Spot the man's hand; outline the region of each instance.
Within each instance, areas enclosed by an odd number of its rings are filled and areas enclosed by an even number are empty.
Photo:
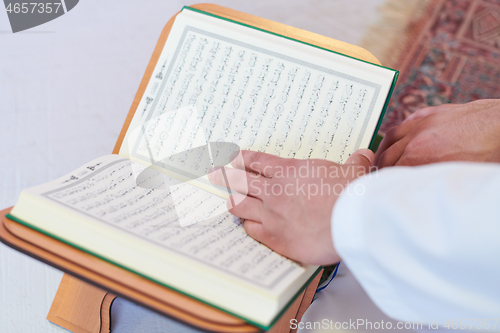
[[[400,125],[390,130],[381,143],[376,155],[375,164],[380,168],[388,166],[401,165],[419,165],[439,162],[452,161],[500,162],[500,100],[480,100],[465,104],[445,104],[440,106],[421,109],[409,117]]]
[[[263,153],[248,151],[242,151],[232,163],[234,169],[228,168],[219,169],[209,174],[210,180],[217,185],[228,186],[237,193],[233,194],[228,202],[229,212],[245,220],[243,226],[249,235],[279,253],[302,263],[323,265],[337,263],[340,259],[334,247],[331,232],[331,214],[337,198],[351,181],[369,172],[375,156],[368,148],[354,152],[344,165],[322,160],[309,160],[287,159]]]

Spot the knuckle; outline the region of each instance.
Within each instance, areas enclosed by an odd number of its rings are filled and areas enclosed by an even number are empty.
[[[378,163],[378,167],[384,167],[389,165],[389,158],[390,154],[389,150],[386,150],[380,157]]]
[[[406,147],[405,146],[404,154],[408,155],[414,153],[417,149],[418,151],[419,145],[421,145],[422,140],[417,137],[416,137],[408,143]]]
[[[416,133],[418,133],[430,127],[434,122],[434,121],[436,114],[431,114],[422,119],[416,126]],[[419,134],[415,135],[418,136],[418,135]]]
[[[249,163],[249,167],[254,170],[259,168],[261,165],[263,161],[262,160],[262,154],[260,153],[255,153],[251,155],[250,154]]]
[[[418,158],[415,153],[409,151],[405,149],[404,153],[403,154],[397,163],[397,165],[406,166],[411,166],[418,165],[420,162]]]
[[[419,136],[414,139],[408,143],[404,150],[399,162],[400,165],[419,165],[423,163],[426,159],[427,154],[425,152],[429,152],[430,147],[429,144],[429,140],[421,136]]]
[[[396,135],[397,131],[399,127],[400,126],[394,126],[396,127],[392,127],[386,134],[384,138],[385,139],[389,141],[391,141]]]
[[[250,158],[250,162],[251,164],[260,163],[262,158],[262,154],[258,152],[257,152],[253,154],[252,154]]]
[[[438,112],[442,110],[447,106],[445,105],[450,105],[448,104],[440,104],[442,105],[432,106],[427,108],[428,111],[434,112]]]

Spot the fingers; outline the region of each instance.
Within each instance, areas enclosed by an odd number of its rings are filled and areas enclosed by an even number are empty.
[[[275,171],[276,166],[286,164],[287,159],[282,158],[277,156],[265,153],[245,150],[242,150],[238,156],[230,164],[235,168],[252,172],[262,175],[268,178],[272,178]]]
[[[355,165],[360,166],[364,168],[367,173],[370,169],[373,165],[375,158],[375,156],[373,152],[369,149],[360,149],[351,154],[351,155],[347,160],[344,165]]]
[[[375,164],[380,168],[391,166],[394,166],[402,156],[410,140],[410,136],[406,136],[401,140],[397,142],[391,146],[381,154]]]
[[[248,235],[254,239],[260,242],[265,244],[265,234],[263,224],[260,223],[255,221],[249,220],[245,220],[243,224],[243,226]]]
[[[450,104],[444,104],[440,106],[428,107],[418,110],[407,118],[405,120],[401,125],[395,127],[388,132],[382,141],[375,156],[375,165],[381,168],[387,166],[391,166],[395,165],[403,153],[409,141],[407,137],[421,122],[426,117],[437,113],[456,108],[458,105]],[[403,142],[398,142],[403,140]]]
[[[263,203],[258,199],[251,197],[239,193],[235,193],[228,199],[227,206],[230,213],[238,217],[249,220],[257,221],[261,222],[263,213]]]
[[[403,123],[395,127],[388,132],[382,141],[375,156],[375,165],[381,168],[387,166],[395,165],[396,163],[402,155],[409,141],[405,138],[422,122],[425,117],[458,107],[453,104],[443,104],[443,105],[432,107],[428,107],[418,110],[407,118]],[[405,139],[406,139],[404,142],[398,142]]]
[[[356,178],[364,174],[369,173],[371,168],[373,165],[375,157],[374,153],[368,149],[360,149],[351,154],[351,155],[344,164],[344,167],[351,168],[352,173],[357,175]]]
[[[251,174],[243,170],[236,169],[232,168],[218,168],[217,170],[212,172],[208,174],[209,179],[212,183],[217,185],[226,187],[232,190],[240,193],[246,195],[250,195],[255,197],[259,197],[262,193],[262,183],[266,178],[253,174]]]
[[[379,160],[382,154],[390,147],[403,138],[413,130],[420,121],[420,119],[416,119],[411,121],[405,122],[397,126],[392,128],[385,136],[376,152],[374,164],[379,166],[380,164]]]

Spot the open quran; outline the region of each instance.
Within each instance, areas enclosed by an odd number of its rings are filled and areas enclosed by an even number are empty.
[[[232,191],[211,184],[206,176],[214,167],[228,165],[240,149],[260,151],[291,158],[320,158],[342,163],[357,149],[369,147],[373,141],[397,77],[396,71],[307,43],[189,7],[184,7],[175,20],[150,77],[124,129],[117,153],[96,159],[61,178],[23,191],[8,218],[113,264],[229,313],[263,329],[269,329],[318,271],[318,266],[306,266],[283,257],[248,236],[243,229],[241,221],[227,211],[226,201]]]

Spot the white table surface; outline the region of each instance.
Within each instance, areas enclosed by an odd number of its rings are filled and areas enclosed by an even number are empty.
[[[0,209],[14,205],[22,189],[49,181],[61,176],[97,157],[111,153],[161,30],[168,19],[189,2],[184,0],[117,1],[82,0],[74,9],[58,19],[21,33],[12,35],[5,10],[0,9]],[[61,272],[0,244],[0,332],[17,333],[64,332],[64,330],[48,322],[45,318],[62,276]],[[222,0],[213,2],[342,40],[354,44],[358,43],[367,28],[377,18],[377,9],[384,0],[291,0],[265,1]],[[318,296],[303,320],[314,321],[328,316],[337,320],[355,318],[358,314],[372,318],[385,318],[372,304],[348,271]],[[119,298],[113,305],[113,332],[184,332],[183,326]]]

